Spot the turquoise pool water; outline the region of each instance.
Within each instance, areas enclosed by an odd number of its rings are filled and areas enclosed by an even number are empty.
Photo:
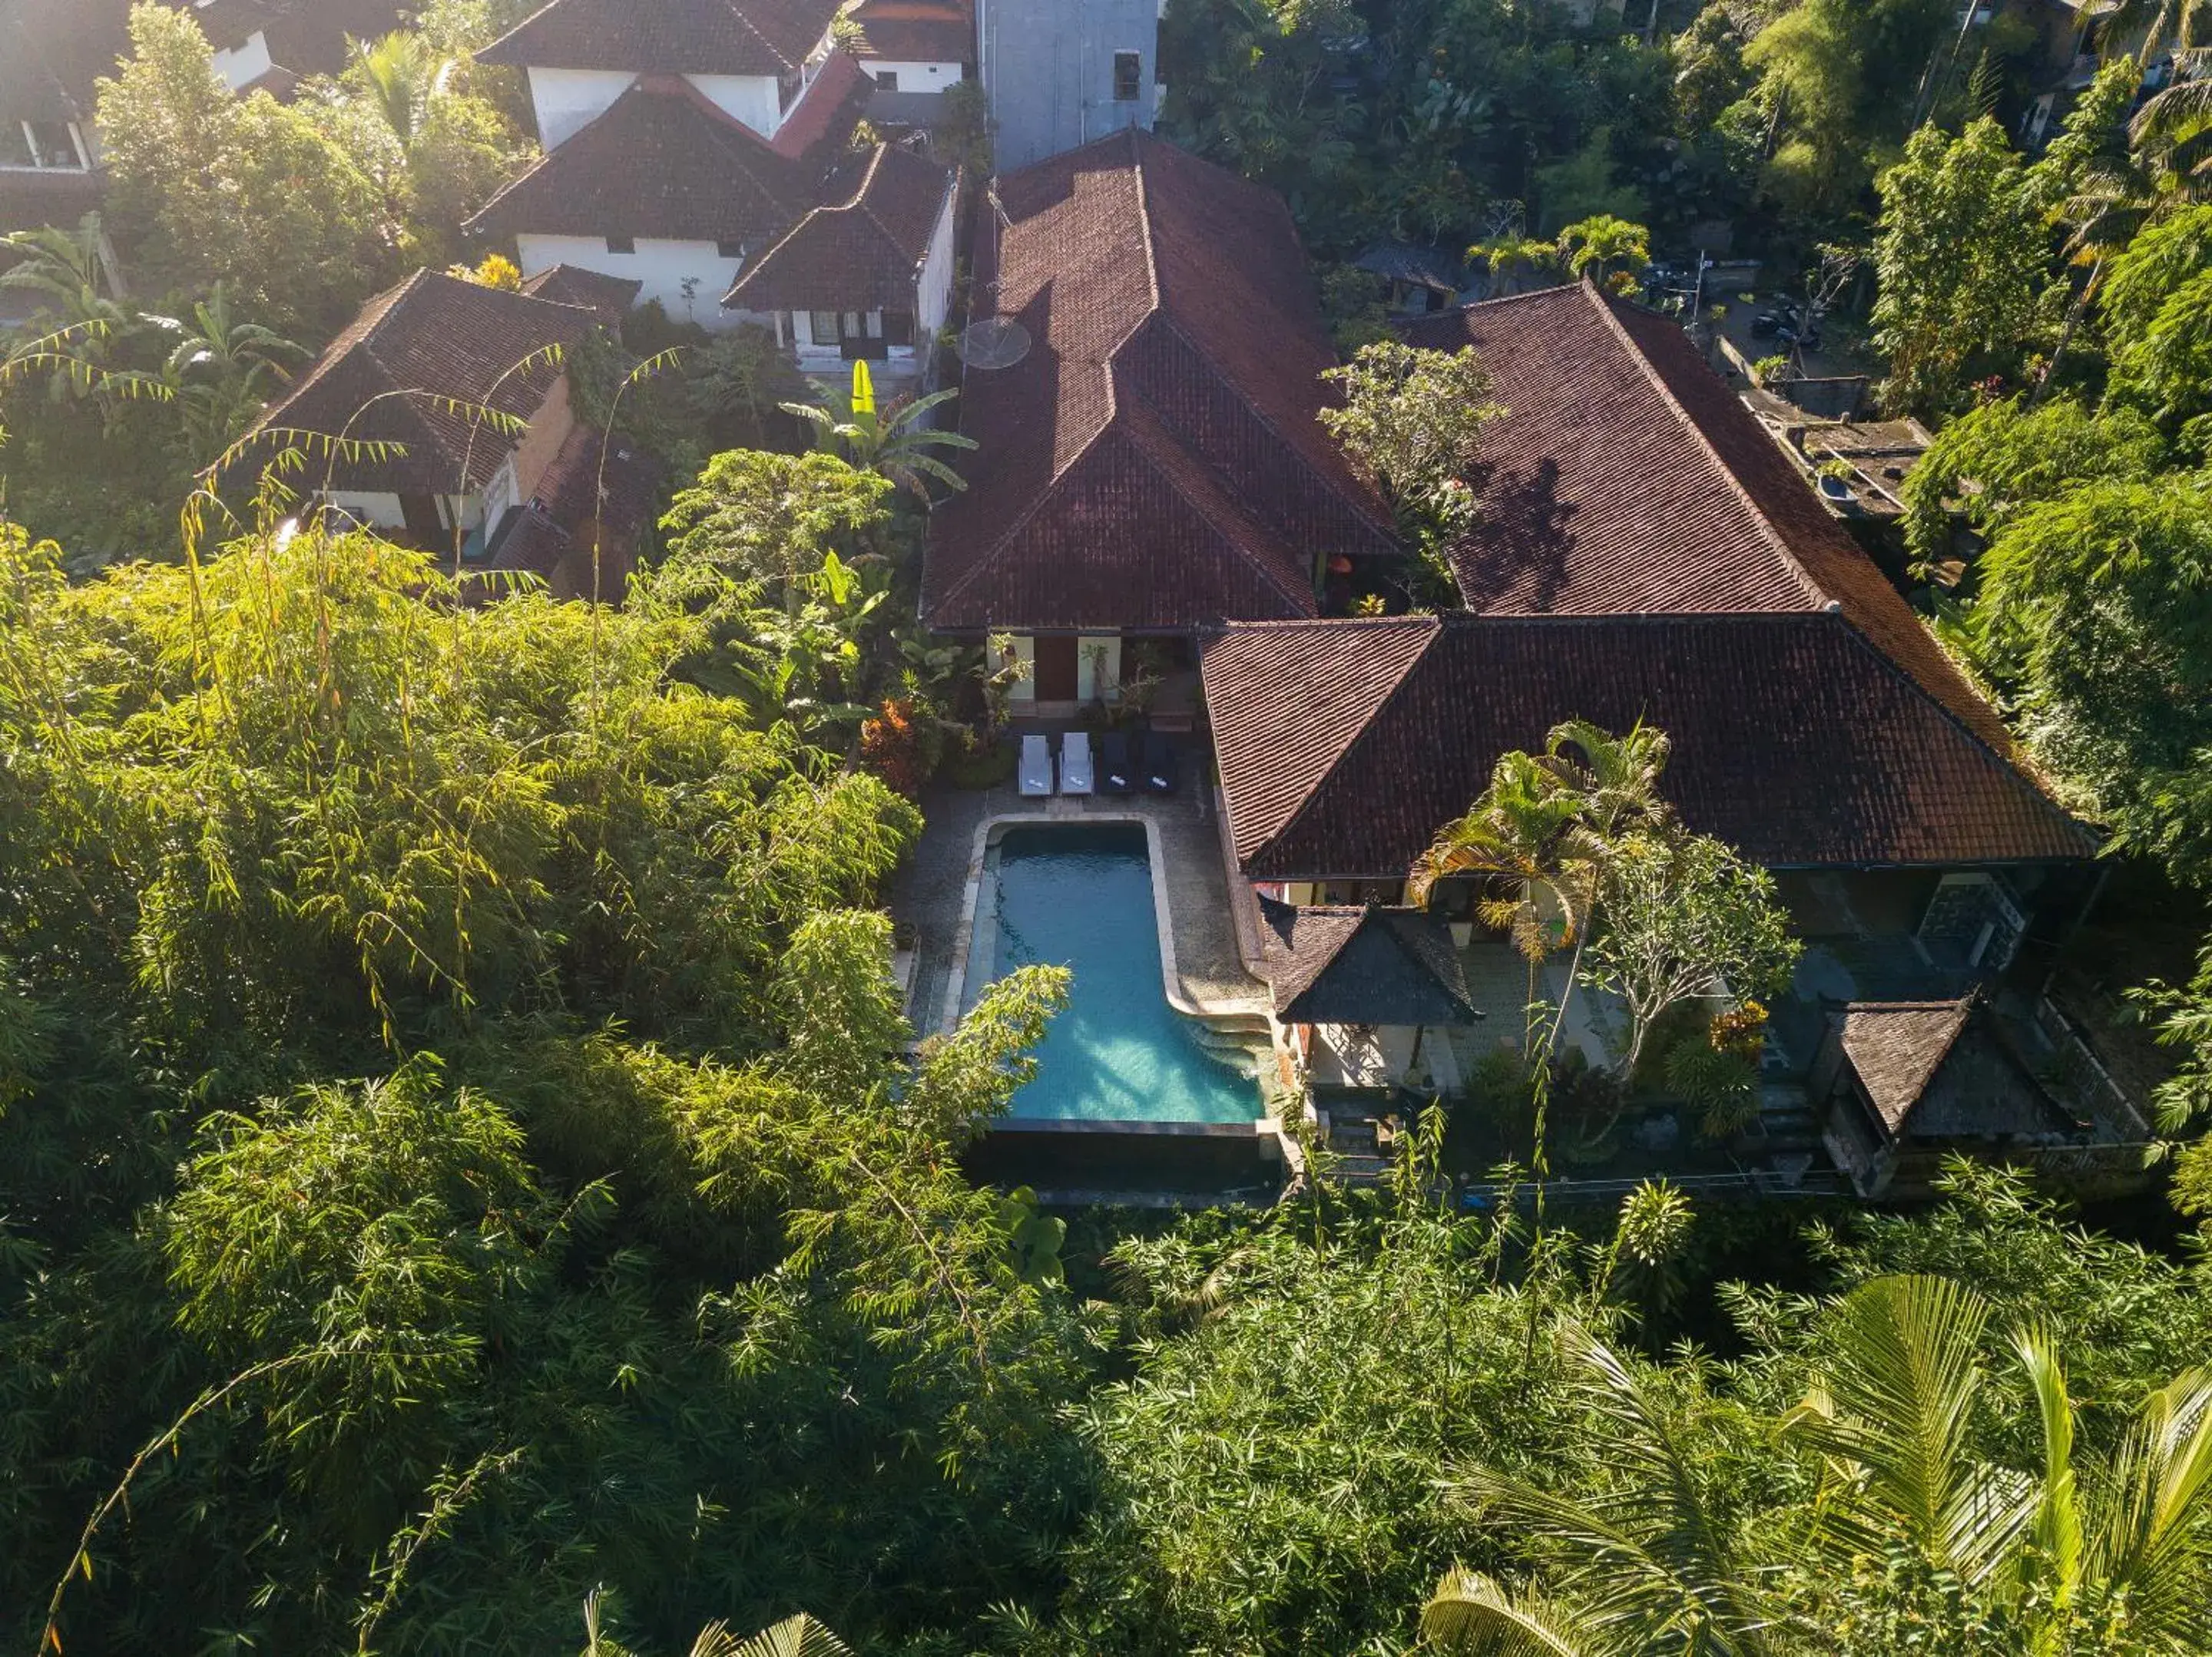
[[[984,984],[1018,967],[1040,962],[1069,966],[1074,974],[1067,1006],[1052,1023],[1038,1053],[1039,1072],[1015,1097],[1011,1114],[1024,1118],[1248,1123],[1261,1113],[1256,1083],[1199,1045],[1193,1024],[1165,1000],[1146,833],[1141,824],[1055,825],[1007,828],[987,855],[965,990],[970,1004]]]

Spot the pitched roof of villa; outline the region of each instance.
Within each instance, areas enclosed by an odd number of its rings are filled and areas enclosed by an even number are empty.
[[[841,0],[553,0],[476,56],[482,63],[524,67],[626,70],[644,74],[771,76],[798,69],[823,37],[840,9]]]
[[[756,311],[812,308],[852,310],[912,307],[915,282],[954,186],[955,175],[944,166],[903,147],[880,143],[845,163],[823,186],[824,200],[744,270],[723,300],[724,306]]]
[[[253,428],[257,432],[304,431],[392,447],[384,453],[311,461],[315,476],[341,489],[404,493],[447,493],[481,487],[496,472],[516,441],[471,410],[488,408],[521,420],[535,415],[563,371],[556,359],[599,322],[595,312],[422,270],[372,300]],[[272,452],[266,445],[255,446],[241,464],[264,465]]]
[[[464,228],[471,234],[608,236],[737,242],[775,235],[805,213],[812,198],[806,168],[716,107],[679,76],[639,80],[605,112],[501,190]]]
[[[1266,974],[1273,990],[1274,1013],[1287,1023],[1401,1025],[1467,1024],[1479,1018],[1446,924],[1419,910],[1377,906],[1295,906],[1262,898],[1260,902]]]
[[[859,50],[863,58],[898,63],[972,63],[975,56],[974,17],[969,0],[865,0],[849,14],[862,33]]]
[[[1401,877],[1443,824],[1468,809],[1502,752],[1539,748],[1556,723],[1578,717],[1618,731],[1642,719],[1667,731],[1674,744],[1663,788],[1692,829],[1715,835],[1765,866],[1918,865],[2072,859],[2092,854],[2095,842],[2012,759],[1881,650],[1844,612],[1824,610],[1650,616],[1420,616],[1231,626],[1207,643],[1201,665],[1231,839],[1239,868],[1255,880]]]
[[[963,466],[971,487],[933,513],[923,586],[923,614],[940,629],[990,628],[1177,629],[1224,618],[1311,616],[1316,563],[1324,554],[1384,554],[1393,549],[1386,514],[1314,418],[1328,393],[1318,375],[1334,362],[1295,230],[1280,197],[1133,128],[998,179],[995,261],[985,248],[979,293],[996,292],[996,315],[1020,324],[1032,343],[1012,367],[967,369],[958,411],[963,429],[981,446]]]
[[[520,290],[532,296],[588,308],[598,312],[605,322],[617,323],[636,304],[643,282],[562,264],[525,279]]]
[[[1507,412],[1484,429],[1482,464],[1471,477],[1483,507],[1477,525],[1452,551],[1451,561],[1468,610],[1489,615],[1837,614],[1965,725],[2000,753],[2012,751],[2003,723],[1953,664],[1887,580],[1823,507],[1799,474],[1673,319],[1607,296],[1588,281],[1478,304],[1404,324],[1409,343],[1438,349],[1474,345]]]

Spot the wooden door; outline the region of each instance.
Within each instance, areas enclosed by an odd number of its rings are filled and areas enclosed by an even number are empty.
[[[1035,640],[1035,671],[1034,691],[1036,701],[1045,702],[1073,702],[1078,698],[1078,639],[1073,635],[1038,635]]]
[[[402,493],[399,497],[404,527],[408,535],[421,548],[434,551],[447,549],[450,541],[442,512],[435,497],[430,495]]]

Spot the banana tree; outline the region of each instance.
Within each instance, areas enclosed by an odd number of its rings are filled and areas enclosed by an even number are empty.
[[[928,501],[932,480],[954,492],[964,491],[967,483],[939,453],[943,451],[973,451],[977,442],[961,433],[934,428],[927,422],[932,411],[957,397],[957,388],[948,387],[915,399],[895,398],[885,411],[878,412],[870,372],[865,360],[854,362],[850,391],[843,409],[789,401],[778,405],[811,425],[817,449],[841,454],[855,467],[872,470]]]

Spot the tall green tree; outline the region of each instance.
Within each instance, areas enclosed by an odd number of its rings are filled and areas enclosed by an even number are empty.
[[[2212,497],[2201,474],[2094,482],[2017,513],[1981,557],[1983,590],[1971,619],[1977,652],[1992,672],[2015,689],[2030,739],[2052,767],[2087,791],[2126,843],[2190,879],[2212,871]]]
[[[2033,332],[2045,250],[2027,200],[2026,172],[1996,122],[1983,118],[1954,140],[1930,126],[1914,134],[1899,163],[1881,176],[1882,213],[1875,249],[1878,289],[1874,312],[1875,343],[1889,361],[1886,401],[1899,411],[1939,413],[1957,402],[1970,371],[1977,366],[2002,367],[2014,362]]]

